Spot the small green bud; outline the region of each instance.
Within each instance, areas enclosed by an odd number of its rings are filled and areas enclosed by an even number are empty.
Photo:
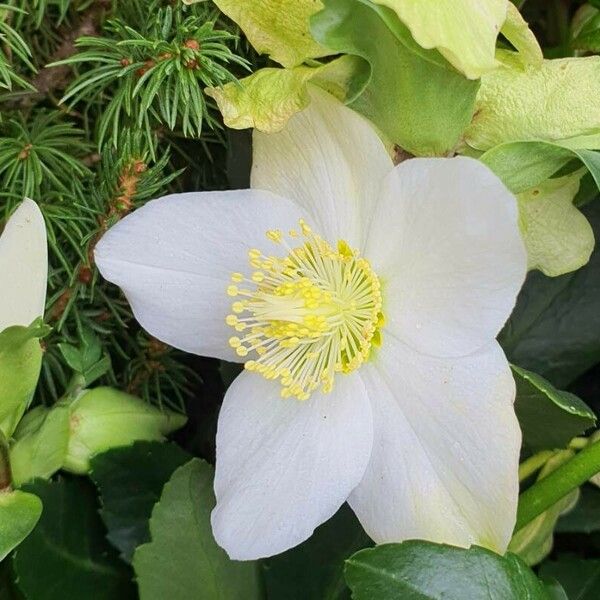
[[[70,432],[67,455],[63,466],[65,470],[80,474],[86,474],[90,468],[90,457],[115,447],[128,445],[138,440],[155,441],[163,441],[166,435],[183,426],[187,417],[168,410],[161,410],[138,398],[111,388],[102,387],[83,392],[71,405],[70,424]]]

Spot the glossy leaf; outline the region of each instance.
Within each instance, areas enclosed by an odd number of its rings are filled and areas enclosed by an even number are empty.
[[[134,551],[137,546],[150,540],[149,521],[154,505],[160,498],[164,484],[168,481],[175,469],[187,462],[191,456],[173,444],[154,442],[137,442],[131,446],[116,448],[97,455],[91,459],[91,477],[100,492],[101,506],[100,515],[108,531],[107,538],[120,552],[123,559],[130,563]]]
[[[210,521],[210,514],[215,504],[213,488],[213,468],[201,460],[194,459],[175,471],[169,482],[165,485],[160,501],[155,505],[150,522],[151,542],[138,547],[134,554],[133,563],[142,600],[201,600],[208,599],[233,600],[250,600],[261,597],[257,563],[231,561],[213,539]]]
[[[479,547],[473,547],[469,550],[422,541],[408,541],[401,544],[389,544],[358,552],[347,560],[346,579],[353,593],[353,600],[389,600],[401,598],[405,600],[463,600],[467,598],[482,600],[546,600],[545,592],[541,583],[529,568],[515,556],[510,554],[503,557]]]
[[[592,410],[580,399],[572,393],[558,390],[548,381],[536,374],[519,367],[513,366],[512,368],[517,386],[517,393],[515,408],[523,434],[523,442],[530,449],[534,451],[545,449],[556,449],[565,448],[572,438],[576,437],[595,425],[596,417]]]
[[[18,584],[28,600],[80,600],[87,598],[97,600],[134,599],[134,587],[131,582],[129,573],[104,538],[105,532],[97,512],[97,504],[93,487],[83,479],[61,479],[52,483],[39,480],[25,486],[25,490],[40,497],[44,506],[42,517],[31,534],[19,547],[13,559]]]
[[[546,579],[554,579],[558,581],[564,589],[569,600],[597,600],[600,595],[600,560],[585,560],[578,558],[564,556],[555,561],[550,561],[541,566],[540,572],[540,576]]]
[[[595,248],[589,263],[578,271],[555,278],[549,278],[537,272],[530,273],[517,301],[517,305],[509,321],[500,336],[500,341],[511,362],[541,375],[558,387],[566,387],[579,376],[600,361],[600,312],[597,307],[600,294],[600,252]],[[600,203],[594,202],[582,210],[592,225],[597,238],[600,234]]]

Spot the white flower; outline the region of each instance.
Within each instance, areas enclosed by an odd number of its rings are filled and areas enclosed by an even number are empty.
[[[36,203],[26,198],[7,222],[0,238],[0,332],[9,327],[17,325],[28,326],[36,319],[43,315],[46,295],[48,262],[45,224],[43,217]]]
[[[516,200],[484,165],[469,158],[409,160],[395,168],[370,124],[323,92],[314,92],[310,107],[293,118],[282,133],[254,135],[253,190],[176,194],[148,203],[109,231],[96,248],[96,262],[105,277],[123,288],[141,325],[160,339],[186,351],[231,360],[249,359],[243,372],[227,392],[218,422],[215,490],[218,502],[211,519],[216,540],[235,559],[250,559],[277,554],[305,540],[347,500],[370,536],[379,543],[416,537],[463,546],[476,543],[502,552],[506,548],[514,525],[518,488],[517,474],[520,433],[513,409],[515,390],[507,360],[494,338],[512,310],[526,272],[526,254],[518,229]]]

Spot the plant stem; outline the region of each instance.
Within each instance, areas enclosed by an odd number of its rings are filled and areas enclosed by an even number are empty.
[[[520,495],[515,532],[521,529],[546,510],[570,492],[584,483],[591,477],[600,471],[600,441],[589,445],[571,459],[546,477],[538,481]]]
[[[519,467],[519,481],[523,481],[535,473],[545,465],[546,463],[556,452],[552,450],[544,450],[546,451],[541,451],[521,463]]]

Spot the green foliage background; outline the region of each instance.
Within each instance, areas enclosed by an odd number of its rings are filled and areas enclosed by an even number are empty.
[[[213,101],[202,92],[205,87],[222,85],[268,64],[253,51],[235,26],[208,1],[190,5],[162,0],[8,0],[0,6],[0,225],[25,195],[39,202],[48,228],[51,264],[46,319],[53,331],[44,339],[42,375],[34,403],[52,407],[68,390],[72,371],[63,348],[82,345],[93,331],[111,365],[98,383],[125,390],[154,405],[187,414],[189,424],[175,436],[176,445],[145,442],[99,455],[93,462],[91,481],[62,474],[52,481],[34,481],[23,488],[42,499],[45,513],[33,533],[0,568],[0,597],[38,599],[136,598],[135,576],[143,598],[346,598],[351,585],[356,598],[438,598],[435,577],[426,577],[427,568],[438,560],[455,574],[448,598],[561,598],[600,598],[600,494],[590,483],[583,486],[578,507],[557,521],[553,554],[537,568],[545,587],[516,559],[460,554],[418,543],[403,546],[397,553],[374,549],[346,507],[302,546],[259,564],[234,565],[215,545],[197,548],[198,536],[210,537],[206,507],[212,504],[210,463],[214,462],[214,432],[221,399],[238,367],[183,354],[141,332],[118,288],[101,281],[93,263],[94,244],[111,225],[150,199],[171,192],[241,188],[248,182],[249,135],[225,130]],[[550,384],[577,394],[597,413],[600,406],[600,253],[596,250],[590,263],[580,271],[554,279],[531,273],[514,315],[500,338],[518,372],[521,397],[531,401],[519,414],[525,433],[525,460],[540,451],[550,451],[593,425],[593,413],[577,404],[566,422],[562,411],[574,401]],[[550,58],[599,52],[600,24],[573,38],[570,23],[582,0],[529,0],[517,2]],[[423,567],[422,583],[396,588],[406,560]],[[464,587],[472,572],[485,565],[493,588]],[[595,202],[584,209],[599,239],[600,212]],[[539,436],[539,414],[544,413],[552,441]],[[384,577],[372,579],[373,569],[380,569]],[[344,561],[361,549],[346,565],[346,581],[343,575]],[[556,526],[556,513],[547,533]],[[190,480],[196,492],[188,494]]]

